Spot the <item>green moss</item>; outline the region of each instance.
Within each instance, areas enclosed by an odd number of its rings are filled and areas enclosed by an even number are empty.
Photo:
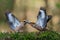
[[[9,33],[11,34],[7,33],[0,33],[0,40],[5,39],[3,40],[7,39],[6,40],[12,39],[10,40],[60,40],[60,34],[57,33],[52,31],[44,31],[46,32],[34,33]]]

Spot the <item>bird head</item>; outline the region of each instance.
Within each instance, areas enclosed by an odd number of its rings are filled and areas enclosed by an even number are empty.
[[[32,24],[36,24],[34,22],[30,22],[29,20],[24,20],[25,23]]]
[[[29,20],[25,20],[23,21],[26,25],[28,23],[29,25],[30,21]]]

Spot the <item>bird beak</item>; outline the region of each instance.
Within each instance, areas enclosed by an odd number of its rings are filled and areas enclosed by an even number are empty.
[[[25,23],[29,23],[27,24],[31,23],[27,20],[22,21]]]

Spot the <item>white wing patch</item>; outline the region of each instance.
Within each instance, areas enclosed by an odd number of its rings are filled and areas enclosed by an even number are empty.
[[[42,10],[40,10],[41,14],[41,18],[45,18],[45,12]]]
[[[39,26],[41,26],[41,28],[44,28],[45,27],[44,23],[45,19],[45,12],[42,10],[40,10],[41,15],[40,13],[39,17],[40,16],[37,20],[36,24]]]
[[[10,23],[11,21],[12,25],[10,25],[12,29],[15,29],[16,27],[21,26],[21,24],[16,18],[12,16],[12,13],[10,13],[9,12],[8,17]]]

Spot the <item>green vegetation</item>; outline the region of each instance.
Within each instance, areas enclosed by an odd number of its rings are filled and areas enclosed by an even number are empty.
[[[46,32],[34,33],[9,33],[11,34],[7,33],[0,33],[0,40],[60,40],[60,34],[57,33],[52,31],[44,31]]]
[[[10,10],[14,9],[13,8],[13,5],[14,1],[12,0],[0,0],[0,23],[3,23],[5,20],[5,14],[4,14],[7,9]]]
[[[56,7],[59,8],[60,8],[60,3],[56,3]]]

